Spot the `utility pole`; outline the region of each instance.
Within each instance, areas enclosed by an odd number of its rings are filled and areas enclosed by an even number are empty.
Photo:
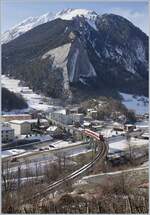
[[[39,130],[40,126],[40,117],[38,115],[37,123],[37,127]]]

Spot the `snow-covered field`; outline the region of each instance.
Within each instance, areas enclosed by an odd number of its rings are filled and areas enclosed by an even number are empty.
[[[23,164],[21,165],[21,169],[23,170],[27,169],[27,168],[32,170],[33,172],[36,170],[36,166],[38,163],[38,166],[43,167],[50,162],[54,162],[58,160],[58,157],[57,157],[59,154],[63,156],[65,155],[67,157],[72,157],[77,156],[77,155],[86,153],[90,150],[85,147],[85,145],[77,145],[76,147],[70,148],[64,148],[60,151],[55,152],[51,153],[48,153],[44,155],[35,157],[27,164],[29,165]],[[9,150],[2,152],[2,157],[7,156],[11,156],[11,154],[15,154],[16,149],[15,148],[13,152],[13,150]],[[28,152],[24,150],[18,150],[18,153],[21,152],[25,154],[31,153],[33,152]],[[16,167],[12,167],[11,170],[12,172],[16,172],[18,169],[17,165]],[[74,161],[70,161],[68,162],[72,162]],[[18,156],[16,157],[19,157],[19,154]],[[21,156],[21,153],[20,155]]]
[[[120,134],[125,134],[125,132],[123,131],[117,131],[117,132],[112,129],[114,128],[105,128],[103,129],[99,132],[103,135],[104,135],[105,138],[109,138],[115,136],[122,135]]]
[[[2,158],[11,156],[21,154],[22,154],[27,150],[21,149],[10,149],[12,150],[8,150],[2,151],[1,156]]]
[[[127,108],[135,111],[135,113],[140,114],[148,113],[149,109],[149,99],[147,97],[141,96],[134,96],[130,94],[120,93],[120,94],[123,98],[123,102],[122,102]]]
[[[138,147],[145,146],[149,144],[149,140],[140,139],[132,138],[131,137],[130,142],[124,137],[122,137],[122,138],[111,141],[110,139],[109,144],[109,152],[112,153],[118,152],[120,151],[124,151],[128,149],[130,147],[128,146],[134,147]]]
[[[43,141],[43,143],[38,146],[37,145],[37,149],[28,151],[23,149],[11,149],[2,151],[2,158],[10,157],[14,155],[17,155],[17,157],[20,157],[25,155],[34,153],[35,151],[39,151],[39,148],[43,148],[44,149],[48,147],[50,151],[54,151],[56,149],[62,149],[62,151],[66,151],[65,150],[68,152],[68,156],[74,156],[74,154],[77,154],[84,153],[88,150],[84,150],[85,148],[85,146],[82,146],[81,143],[82,143],[82,141],[74,142],[76,143],[71,143],[67,141],[61,141],[63,140],[55,141],[54,141],[50,143],[48,142],[45,146],[44,141],[49,141],[53,139],[48,135],[45,135],[40,137],[40,140]],[[50,145],[52,145],[56,148],[49,148],[49,144]],[[31,145],[34,143],[29,144]],[[73,149],[70,148],[73,147]],[[37,144],[36,142],[35,144]],[[80,144],[81,146],[80,148]],[[23,145],[22,146],[23,148]],[[81,149],[83,150],[80,150]]]
[[[2,86],[3,86],[16,93],[20,93],[28,103],[29,107],[28,109],[20,110],[19,111],[17,110],[12,111],[12,113],[20,113],[29,111],[31,109],[41,110],[45,111],[49,109],[52,109],[53,107],[52,105],[48,105],[47,103],[43,101],[43,96],[37,94],[32,91],[29,87],[25,87],[19,86],[19,80],[10,78],[4,75],[1,76],[1,80]],[[136,96],[136,97],[130,94],[120,93],[120,94],[123,98],[123,104],[129,109],[130,109],[134,110],[137,114],[141,114],[148,113],[149,101],[147,97],[141,96]]]
[[[2,75],[1,78],[1,82],[3,87],[7,88],[11,91],[15,92],[16,93],[20,93],[24,98],[27,102],[29,107],[28,109],[20,110],[15,110],[10,112],[15,113],[20,113],[29,111],[31,109],[41,110],[45,111],[53,107],[53,106],[46,104],[46,102],[43,102],[43,98],[42,96],[35,93],[28,87],[25,87],[19,86],[19,80],[10,78],[5,76],[6,75]]]

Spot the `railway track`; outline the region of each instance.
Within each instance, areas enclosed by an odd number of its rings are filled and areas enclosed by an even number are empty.
[[[96,132],[94,137],[94,134],[92,134],[94,139],[99,140],[99,151],[95,158],[90,162],[79,169],[70,174],[63,178],[47,186],[47,188],[41,192],[37,192],[30,200],[37,199],[35,198],[41,197],[47,194],[51,191],[57,188],[64,183],[70,180],[72,180],[80,175],[80,176],[85,172],[91,168],[98,160],[102,160],[106,157],[108,150],[108,144],[104,141],[100,141],[98,135],[97,137],[97,133]]]

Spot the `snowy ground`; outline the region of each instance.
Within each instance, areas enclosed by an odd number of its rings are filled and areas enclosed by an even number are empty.
[[[11,91],[15,92],[16,93],[20,93],[24,98],[27,102],[29,107],[28,109],[18,110],[20,111],[16,110],[12,111],[12,113],[20,113],[29,111],[31,109],[41,110],[45,111],[52,108],[53,106],[46,104],[46,102],[43,102],[43,96],[37,94],[32,91],[29,87],[25,87],[19,86],[19,82],[21,81],[7,77],[4,75],[2,75],[1,78],[1,82],[3,87],[7,88]]]
[[[120,139],[118,138],[117,137],[115,141],[115,139],[111,140],[113,141],[109,140],[109,152],[112,153],[118,152],[120,151],[124,151],[128,149],[130,145],[132,147],[136,147],[147,146],[149,144],[149,140],[139,139],[135,138],[131,138],[130,141],[128,140],[124,137],[121,138],[120,136]]]
[[[53,139],[50,138],[50,136],[45,135],[42,137],[41,135],[41,139],[42,141],[46,141],[46,143],[44,143],[44,142],[38,145],[37,145],[37,149],[28,151],[29,150],[21,149],[11,149],[2,151],[2,158],[10,157],[14,155],[17,155],[17,157],[20,157],[28,154],[33,155],[31,154],[35,152],[40,150],[38,149],[40,148],[44,148],[42,149],[48,148],[50,149],[46,151],[55,151],[53,150],[58,149],[62,148],[62,150],[69,147],[74,147],[71,151],[71,149],[66,150],[71,152],[67,155],[70,156],[79,153],[80,153],[80,150],[78,151],[77,152],[75,147],[77,146],[77,150],[83,142],[84,141],[79,141],[74,143],[66,141],[62,141],[62,140],[50,142],[48,141]],[[56,148],[49,148],[49,145],[52,145]],[[85,146],[82,148],[85,149]],[[83,153],[82,150],[81,151],[81,153]],[[23,144],[22,148],[24,146]],[[33,144],[32,142],[31,145]],[[38,143],[34,143],[36,144]]]
[[[140,114],[148,113],[149,109],[148,110],[149,106],[149,99],[147,97],[141,96],[136,96],[136,97],[130,94],[120,93],[120,94],[123,98],[124,102],[123,100],[123,103],[127,108],[135,111],[135,113]]]
[[[144,120],[146,121],[138,122],[136,124],[136,128],[144,130],[144,131],[149,133],[149,121],[148,120]]]
[[[125,132],[123,131],[117,131],[117,132],[113,130],[113,126],[112,128],[105,128],[100,131],[101,134],[104,135],[105,138],[108,138],[116,136],[123,134],[125,134]]]
[[[86,153],[91,150],[87,149],[85,145],[77,145],[76,147],[70,148],[64,148],[60,151],[56,151],[58,152],[53,151],[52,153],[48,153],[44,155],[40,154],[42,155],[32,158],[29,163],[29,158],[28,161],[28,165],[24,162],[25,163],[21,164],[21,169],[23,170],[27,169],[27,168],[32,170],[34,172],[36,169],[36,165],[41,166],[39,167],[43,167],[50,162],[54,162],[58,160],[58,157],[57,157],[59,154],[63,156],[65,155],[67,157],[72,157],[82,154]],[[18,166],[13,166],[15,167],[11,167],[11,171],[14,172],[16,172],[18,170]],[[13,150],[5,151],[5,154],[8,154],[10,152],[12,153]],[[32,152],[24,152],[24,154],[30,153]],[[18,152],[19,154],[19,149]],[[18,155],[17,157],[19,157]],[[71,160],[70,162],[72,162]],[[20,155],[21,157],[21,154]]]
[[[22,183],[22,184],[26,182],[28,182],[33,180],[36,181],[34,180],[39,180],[45,177],[43,176],[45,175],[40,175],[42,176],[27,177],[21,177],[20,179],[20,183]],[[15,178],[11,180],[7,180],[7,182],[11,182],[18,183],[18,179],[15,179]],[[3,181],[3,183],[4,183],[4,182]]]
[[[45,111],[52,108],[54,106],[49,105],[45,102],[43,102],[43,96],[39,95],[35,93],[28,87],[23,87],[19,86],[19,80],[10,78],[4,75],[1,76],[1,80],[2,86],[3,86],[16,93],[20,93],[25,99],[27,102],[29,106],[29,108],[28,109],[20,110],[19,113],[26,112],[30,109],[42,110]],[[141,96],[136,96],[136,97],[130,94],[120,93],[124,100],[123,103],[128,109],[132,109],[133,110],[138,114],[143,114],[148,112],[149,101],[147,97]],[[16,112],[14,113],[18,112],[18,110],[14,110],[13,113]]]
[[[39,135],[34,135],[26,137],[26,135],[22,135],[18,137],[21,139],[30,140],[38,140],[42,142],[47,141],[51,141],[53,138],[49,135],[41,135],[37,134]]]
[[[1,152],[1,156],[2,158],[11,156],[16,155],[22,154],[27,150],[21,149],[13,149],[9,150],[6,150]]]

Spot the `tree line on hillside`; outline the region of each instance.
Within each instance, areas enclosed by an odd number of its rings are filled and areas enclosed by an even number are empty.
[[[97,115],[96,119],[101,120],[110,119],[117,120],[119,116],[123,115],[126,119],[126,121],[136,122],[136,118],[135,114],[133,110],[129,110],[122,104],[120,100],[117,100],[110,97],[101,97],[98,99],[90,99],[81,103],[79,110],[79,112],[86,114],[88,109],[93,108],[91,109],[97,110]]]
[[[33,62],[29,62],[17,65],[15,70],[14,75],[18,77],[20,80],[25,82],[27,86],[29,86],[34,91],[38,93],[43,93],[47,96],[49,96],[55,98],[61,97],[63,94],[63,78],[62,69],[60,68],[53,67],[53,60],[49,58],[47,59],[43,59],[43,60],[35,58],[31,61]]]
[[[10,91],[6,88],[2,87],[2,111],[10,111],[16,109],[23,109],[28,107],[28,105],[24,99],[21,95]]]

